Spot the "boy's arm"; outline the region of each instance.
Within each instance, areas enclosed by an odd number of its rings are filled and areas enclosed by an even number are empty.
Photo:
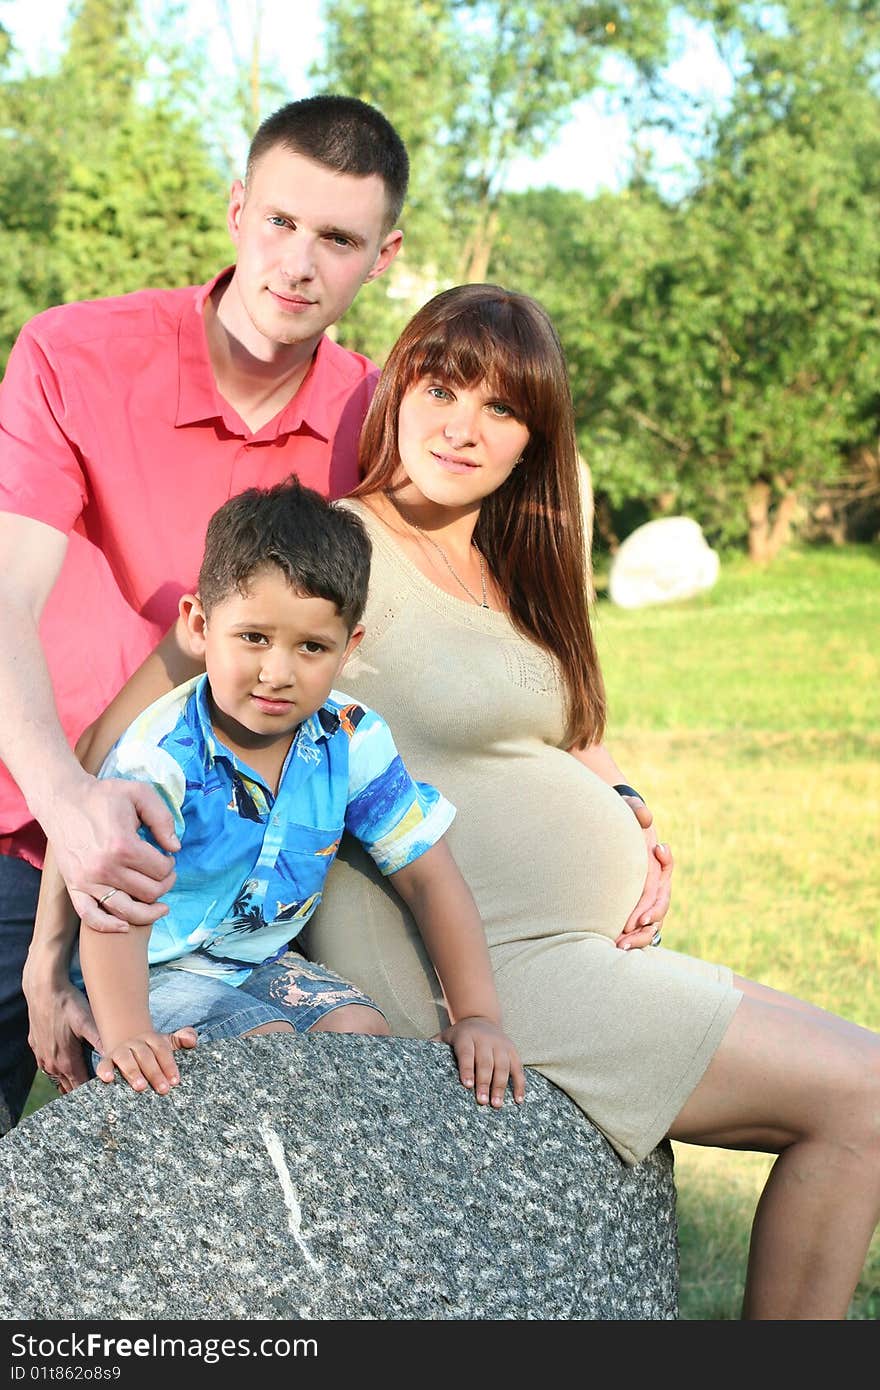
[[[149,977],[148,954],[149,930],[121,934],[82,932],[80,936],[80,962],[88,995],[100,1034],[103,1054],[96,1070],[97,1078],[112,1083],[116,1067],[135,1090],[142,1091],[149,1085],[158,1092],[165,1093],[181,1079],[173,1053],[174,1047],[193,1047],[197,1044],[195,1030],[187,1027],[169,1035],[159,1033],[154,1029],[149,1009]]]
[[[415,860],[388,877],[413,914],[442,985],[453,1024],[438,1036],[455,1049],[463,1085],[474,1088],[478,1102],[501,1106],[509,1078],[517,1103],[525,1097],[525,1075],[515,1047],[501,1030],[500,1008],[483,927],[474,899],[453,858],[444,838]]]

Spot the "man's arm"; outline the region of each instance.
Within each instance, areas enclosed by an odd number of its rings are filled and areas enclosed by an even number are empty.
[[[476,904],[443,838],[417,859],[388,877],[411,911],[442,985],[453,1024],[438,1036],[454,1047],[463,1084],[474,1088],[478,1102],[501,1106],[509,1078],[516,1102],[523,1101],[526,1078],[516,1050],[501,1029],[501,1013],[484,932]]]
[[[59,867],[79,915],[93,927],[119,929],[119,921],[152,922],[164,909],[142,906],[132,914],[130,903],[153,904],[169,887],[174,866],[165,854],[136,835],[139,822],[147,823],[158,843],[171,853],[177,846],[170,815],[153,789],[140,783],[99,783],[85,772],[71,749],[60,724],[38,629],[40,615],[60,572],[67,546],[67,536],[49,525],[16,514],[0,513],[0,726],[0,756],[21,789],[29,807],[55,848]],[[123,895],[114,899],[115,920],[96,908],[96,900],[113,888]]]
[[[63,1092],[87,1080],[81,1049],[81,1038],[97,1046],[97,1029],[84,995],[69,980],[69,965],[73,941],[79,920],[58,867],[50,839],[44,866],[34,936],[23,974],[23,988],[29,1008],[29,1043],[42,1070],[59,1079]],[[132,720],[154,700],[192,674],[190,657],[179,649],[174,628],[142,664],[107,709],[79,739],[76,751],[91,771],[97,771],[112,745]],[[103,910],[89,897],[85,924],[116,933],[127,931],[126,923],[148,927],[168,910],[164,904],[146,905],[128,897],[120,889]],[[165,803],[148,783],[86,778],[86,783],[100,790],[123,787],[142,790],[160,802],[173,834],[174,822]],[[173,872],[155,884],[155,892],[165,893],[174,884]]]
[[[100,1048],[99,1036],[93,1016],[84,995],[70,981],[69,967],[78,921],[49,844],[42,874],[33,938],[23,971],[22,984],[29,1009],[29,1043],[39,1067],[54,1080],[62,1093],[67,1093],[89,1079],[81,1047],[83,1038],[95,1048]]]

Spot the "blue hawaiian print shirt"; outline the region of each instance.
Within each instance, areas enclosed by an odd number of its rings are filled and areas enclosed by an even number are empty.
[[[314,912],[344,830],[358,838],[383,874],[392,874],[417,859],[444,835],[456,810],[432,785],[414,781],[401,760],[386,722],[375,712],[333,690],[324,705],[298,728],[274,797],[259,776],[224,746],[212,730],[206,675],[183,684],[151,705],[125,732],[106,758],[99,775],[150,782],[170,807],[181,846],[176,855],[176,882],[164,899],[170,911],[151,927],[149,964],[172,961],[180,967],[240,985],[255,966],[280,957]]]

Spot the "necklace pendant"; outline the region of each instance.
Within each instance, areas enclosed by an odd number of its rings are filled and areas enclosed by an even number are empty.
[[[477,597],[454,568],[444,548],[437,542],[420,526],[403,515],[391,493],[386,493],[395,509],[405,522],[427,542],[440,557],[447,570],[458,585],[480,609],[490,611],[487,593],[486,562],[482,552],[476,547],[479,563],[481,587],[481,598]]]

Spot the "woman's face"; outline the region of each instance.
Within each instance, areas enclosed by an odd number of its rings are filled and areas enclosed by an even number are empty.
[[[471,387],[452,386],[434,378],[422,377],[405,393],[399,410],[398,445],[403,471],[412,484],[428,499],[442,505],[457,507],[477,503],[500,487],[510,475],[529,441],[529,430],[513,412],[512,408],[483,382]]]

